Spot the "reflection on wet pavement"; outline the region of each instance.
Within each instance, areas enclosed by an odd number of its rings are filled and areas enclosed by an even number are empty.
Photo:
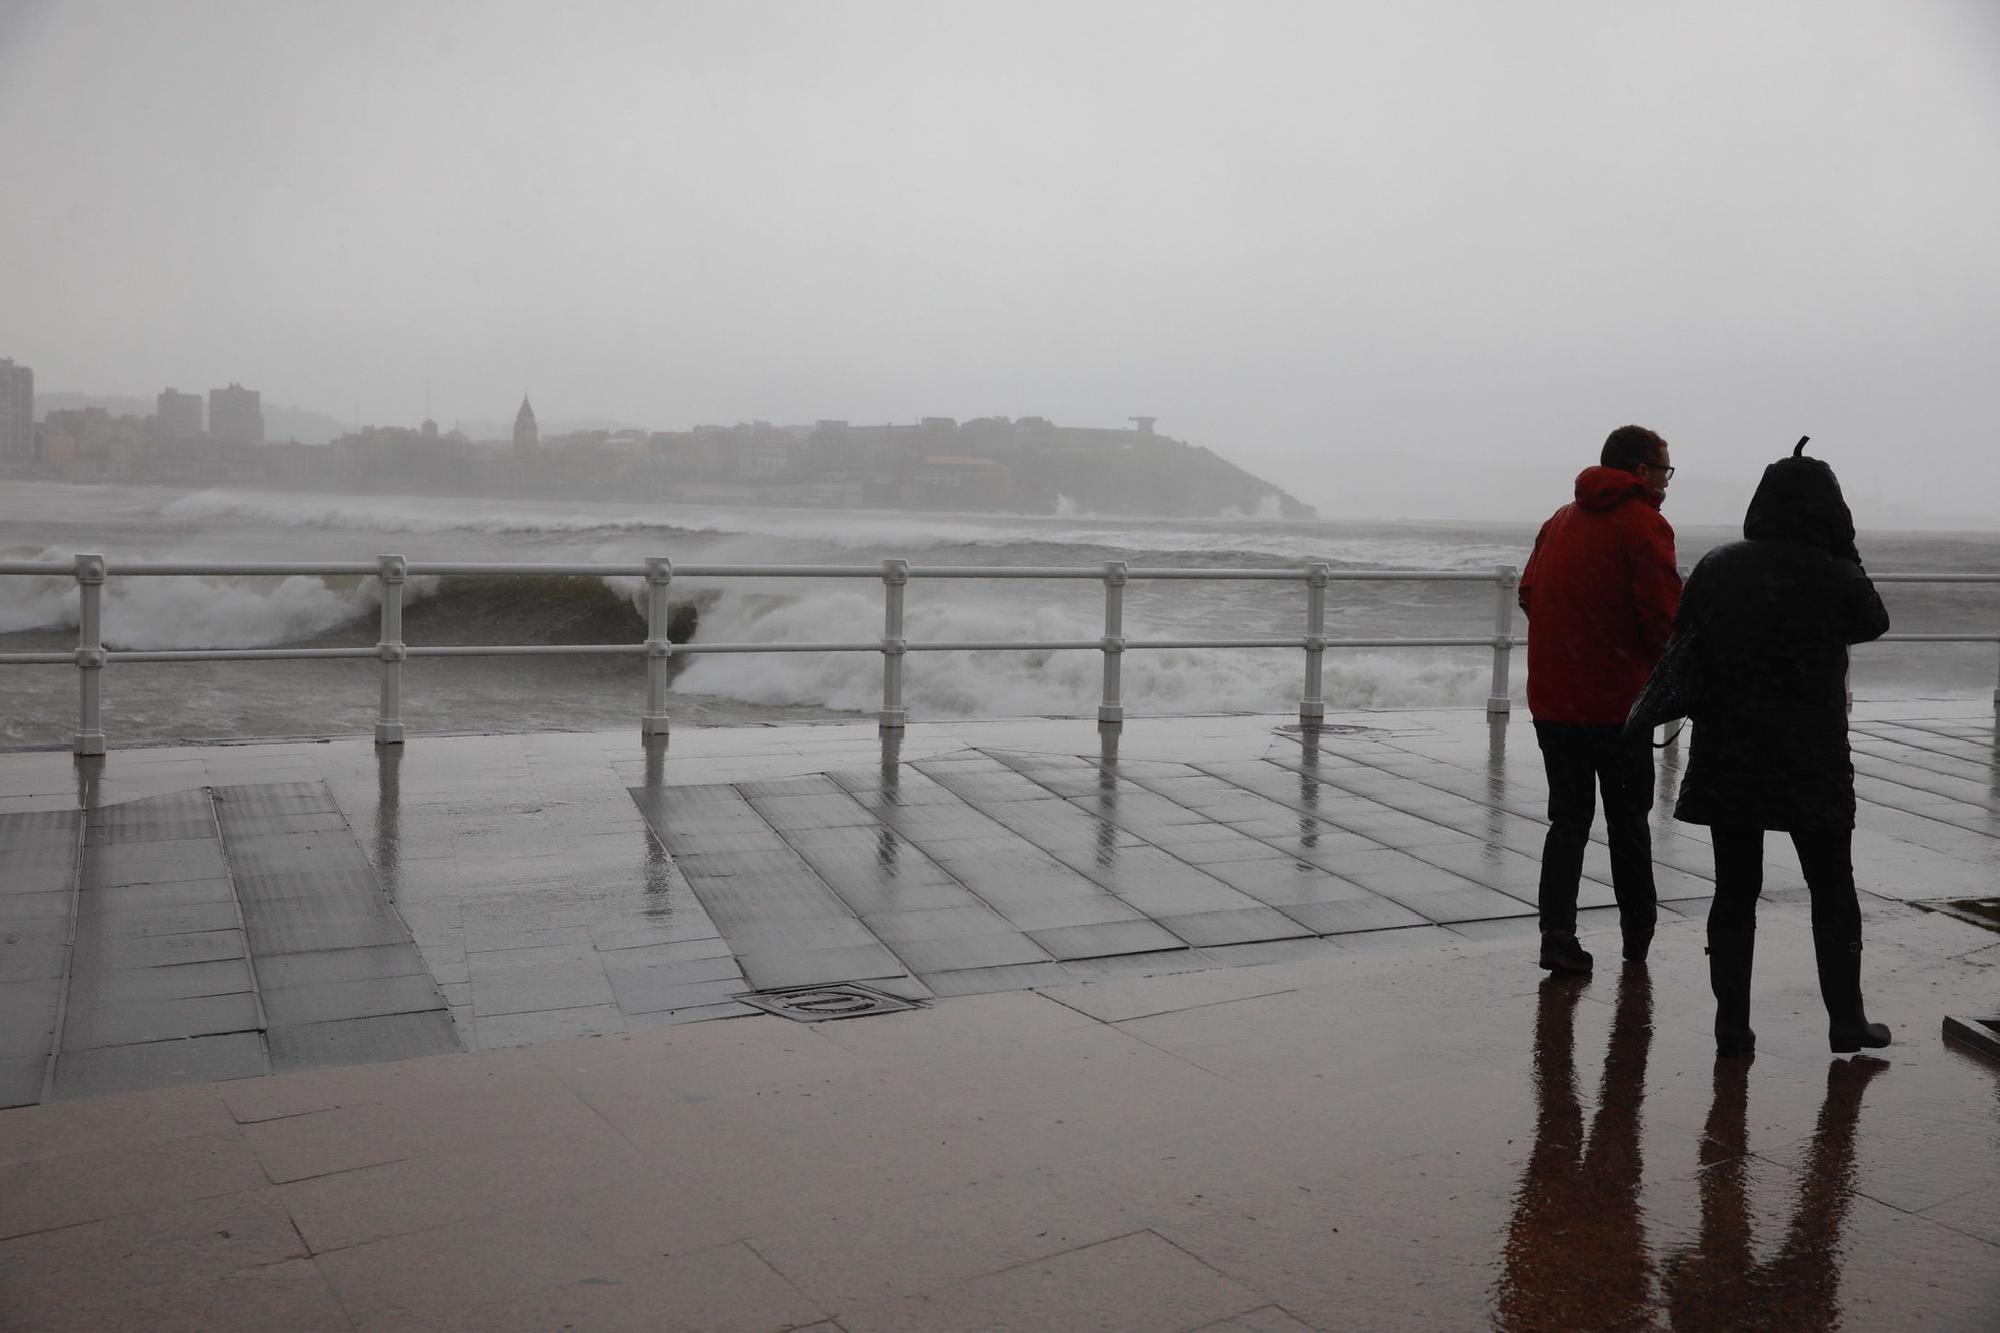
[[[1538,990],[1532,1069],[1536,1100],[1535,1137],[1514,1198],[1496,1293],[1497,1324],[1516,1329],[1644,1327],[1657,1308],[1675,1329],[1832,1329],[1845,1323],[1841,1291],[1845,1220],[1857,1192],[1856,1143],[1864,1090],[1892,1064],[1870,1056],[1826,1061],[1823,1093],[1812,1135],[1794,1169],[1776,1169],[1752,1150],[1749,1113],[1753,1059],[1715,1058],[1712,1068],[1712,1100],[1695,1141],[1698,1168],[1691,1176],[1647,1175],[1642,1149],[1648,1058],[1653,1038],[1653,988],[1646,965],[1626,963],[1619,978],[1600,1084],[1587,1126],[1575,1080],[1575,1015],[1589,982],[1552,976]],[[1692,1238],[1648,1235],[1648,1198],[1670,1197],[1691,1181],[1698,1199],[1699,1222]],[[1969,1274],[1975,1289],[2000,1290],[2000,1259],[1989,1270]],[[1893,1308],[1896,1292],[1875,1294]],[[1761,1211],[1752,1209],[1753,1192],[1763,1195]]]
[[[1839,1297],[1843,1223],[1854,1192],[1855,1142],[1863,1091],[1871,1080],[1891,1068],[1887,1061],[1864,1056],[1827,1063],[1825,1093],[1805,1165],[1794,1181],[1796,1200],[1783,1235],[1769,1259],[1758,1260],[1758,1241],[1748,1201],[1750,1154],[1748,1112],[1751,1060],[1717,1058],[1714,1071],[1714,1100],[1705,1129],[1700,1187],[1701,1225],[1698,1243],[1669,1257],[1664,1280],[1667,1308],[1676,1329],[1710,1329],[1725,1325],[1766,1328],[1833,1329],[1842,1323]]]
[[[1306,731],[1242,719],[1161,719],[1126,728],[1037,721],[880,732],[871,727],[752,728],[632,741],[621,735],[424,738],[405,747],[333,742],[123,752],[85,763],[32,754],[0,762],[0,810],[105,808],[208,786],[323,782],[386,898],[396,905],[465,1046],[479,1048],[745,1015],[744,989],[848,980],[881,982],[914,999],[1424,944],[1436,936],[1495,940],[1530,932],[1545,816],[1540,764],[1513,762],[1508,721],[1391,713]],[[1865,802],[1856,862],[1866,894],[1945,897],[1988,889],[1996,824],[1990,720],[1887,715],[1856,720],[1854,749]],[[1674,920],[1700,916],[1713,876],[1704,833],[1658,816],[1654,842],[1661,899]],[[57,863],[43,892],[10,900],[21,941],[66,935],[70,884]],[[1611,907],[1607,856],[1592,843],[1581,894],[1586,930]],[[40,1015],[64,982],[17,950],[24,1000]],[[9,1095],[26,1095],[51,1034],[23,1034]],[[1771,900],[1798,897],[1797,873],[1780,860],[1767,869]],[[1662,751],[1661,782],[1671,784],[1678,752]]]
[[[261,1072],[308,1027],[389,1033],[420,1012],[475,1052],[65,1103],[0,1116],[0,1283],[25,1300],[114,1300],[112,1283],[179,1283],[213,1257],[216,1287],[241,1312],[246,1262],[215,1233],[266,1237],[256,1261],[326,1284],[380,1323],[590,1321],[578,1301],[643,1302],[666,1263],[731,1275],[743,1322],[932,1327],[1008,1309],[1057,1327],[1072,1310],[1106,1310],[1130,1327],[1990,1327],[2000,1276],[2000,1072],[1939,1042],[1937,1014],[1993,1008],[2000,949],[1990,932],[1904,901],[1989,891],[1995,867],[1990,717],[1876,709],[1856,719],[1857,766],[1871,787],[1855,849],[1869,920],[1869,1001],[1898,1031],[1886,1061],[1829,1061],[1795,865],[1775,859],[1760,937],[1760,1050],[1754,1065],[1715,1065],[1699,927],[1709,850],[1699,831],[1658,823],[1665,914],[1650,966],[1544,983],[1532,960],[1532,878],[1545,793],[1526,730],[1473,715],[1374,715],[1309,735],[1250,719],[1172,719],[1097,734],[1076,723],[746,729],[637,744],[627,735],[419,738],[403,749],[337,742],[0,758],[0,1074],[39,1097],[60,1035],[82,1071],[120,1069],[128,1087],[188,1078],[143,1049],[218,1052],[205,1077]],[[737,992],[802,976],[862,980],[932,1003],[919,1012],[809,1027],[744,1013]],[[334,888],[325,917],[300,915],[289,888]],[[105,1309],[163,1309],[158,1284]],[[1601,907],[1584,911],[1584,934],[1616,928]],[[182,1017],[208,1029],[149,1041]]]
[[[1641,1119],[1652,1030],[1652,983],[1645,965],[1626,963],[1619,979],[1615,1013],[1594,1114],[1586,1131],[1575,1083],[1573,1046],[1576,1008],[1585,985],[1575,977],[1552,976],[1541,985],[1537,1003],[1533,1067],[1537,1106],[1534,1144],[1516,1196],[1498,1302],[1502,1326],[1521,1329],[1617,1327],[1639,1318],[1646,1309],[1653,1269],[1641,1209]]]

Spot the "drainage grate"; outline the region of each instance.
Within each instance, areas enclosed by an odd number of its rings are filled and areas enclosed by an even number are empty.
[[[799,1022],[816,1022],[850,1018],[922,1008],[920,1003],[891,995],[857,983],[835,983],[742,993],[732,997],[750,1005]]]

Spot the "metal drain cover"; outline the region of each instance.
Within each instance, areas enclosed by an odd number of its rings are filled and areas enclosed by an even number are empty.
[[[920,1003],[892,995],[858,983],[834,983],[741,993],[733,997],[749,1005],[799,1022],[818,1022],[923,1008]]]

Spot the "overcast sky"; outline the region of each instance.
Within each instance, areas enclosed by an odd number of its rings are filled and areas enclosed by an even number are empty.
[[[508,419],[525,386],[544,419],[602,415],[662,430],[706,422],[1038,415],[1109,427],[1143,412],[1338,515],[1542,517],[1615,424],[1648,423],[1675,445],[1677,513],[1691,522],[1740,516],[1743,481],[1805,431],[1841,472],[1863,522],[2000,526],[2000,8],[1987,0],[1675,3],[1026,3],[499,2],[0,0],[0,351],[36,368],[38,389],[133,394],[242,381],[278,402],[388,425],[420,419],[428,382],[438,419]]]

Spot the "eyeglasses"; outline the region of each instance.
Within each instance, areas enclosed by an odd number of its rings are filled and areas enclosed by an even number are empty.
[[[1662,481],[1670,481],[1676,470],[1673,466],[1662,466],[1649,463],[1644,464],[1650,471],[1661,474]]]

